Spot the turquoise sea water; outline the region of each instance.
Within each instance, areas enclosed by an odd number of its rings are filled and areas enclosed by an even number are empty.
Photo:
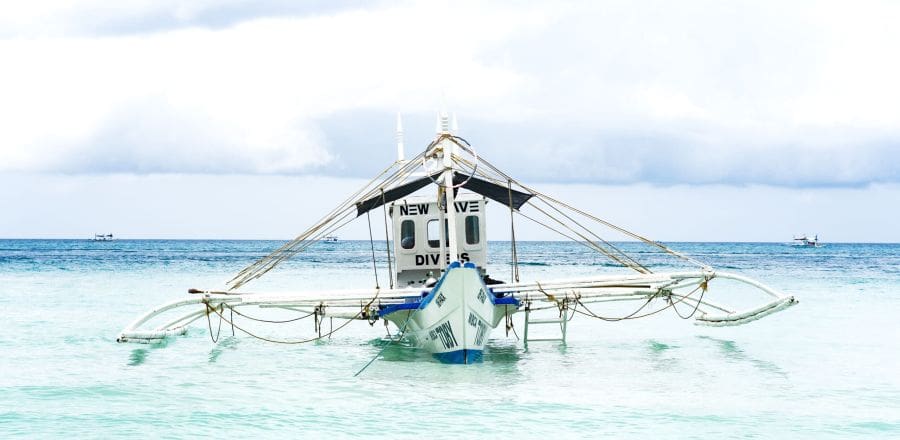
[[[185,297],[188,287],[218,288],[235,272],[281,243],[262,241],[172,241],[0,240],[0,437],[134,438],[404,437],[566,438],[570,437],[705,438],[900,438],[900,244],[831,244],[821,249],[798,249],[779,243],[676,243],[671,245],[720,269],[749,275],[799,298],[800,305],[751,324],[732,328],[697,327],[669,312],[637,321],[609,323],[578,316],[570,323],[568,344],[532,344],[527,351],[512,333],[507,338],[502,326],[494,331],[482,365],[443,365],[412,349],[393,344],[359,377],[352,376],[380,351],[385,327],[356,321],[327,341],[303,345],[274,345],[223,329],[219,343],[212,343],[206,321],[198,321],[187,334],[158,345],[116,344],[117,333],[138,315],[163,302]],[[374,287],[368,241],[320,245],[249,286],[248,290]],[[523,279],[619,271],[576,244],[549,242],[519,243]],[[490,270],[494,278],[509,279],[508,243],[491,243]],[[639,259],[658,271],[680,268],[658,254],[635,248]],[[297,338],[313,334],[312,323],[272,329],[272,335]],[[516,316],[516,325],[521,335],[522,316]],[[721,287],[713,280],[711,295]]]

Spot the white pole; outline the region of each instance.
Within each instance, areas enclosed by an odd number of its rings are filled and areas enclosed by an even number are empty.
[[[445,138],[442,142],[443,146],[443,162],[445,170],[443,177],[444,179],[445,195],[447,203],[447,213],[446,213],[449,248],[447,263],[458,260],[458,250],[456,221],[455,200],[453,192],[453,186],[454,164],[452,157],[455,152],[455,143],[449,141]],[[442,136],[450,136],[449,119],[445,111],[441,113],[441,120]]]
[[[397,148],[398,162],[401,164],[405,163],[404,140],[404,134],[402,124],[401,114],[398,111],[397,118],[396,132]]]

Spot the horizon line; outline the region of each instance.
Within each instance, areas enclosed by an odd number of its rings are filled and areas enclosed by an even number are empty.
[[[122,238],[116,237],[112,240],[105,241],[95,240],[90,237],[0,237],[0,241],[26,240],[67,241],[88,241],[92,242],[127,241],[290,241],[294,238],[219,238],[197,237],[193,238],[177,237],[128,237]],[[793,240],[773,241],[734,241],[712,240],[652,240],[653,242],[672,243],[731,243],[754,244],[789,244]],[[900,244],[899,242],[886,241],[882,242],[874,241],[850,241],[837,240],[824,242],[821,244]],[[568,242],[579,243],[579,241],[561,239],[535,240],[523,240],[517,239],[516,242],[557,242],[564,243]],[[341,238],[339,242],[367,242],[371,240],[364,238]],[[639,240],[609,240],[614,243],[644,243]],[[486,242],[508,242],[512,240],[489,240]],[[382,238],[373,242],[384,242]]]

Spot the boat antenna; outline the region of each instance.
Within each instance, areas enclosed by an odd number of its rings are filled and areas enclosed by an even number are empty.
[[[404,132],[403,130],[401,113],[397,112],[397,117],[396,132],[398,163],[401,165],[405,163],[404,142]]]
[[[450,133],[450,124],[448,115],[445,109],[443,109],[438,112],[437,116],[436,125],[436,134],[440,135]]]

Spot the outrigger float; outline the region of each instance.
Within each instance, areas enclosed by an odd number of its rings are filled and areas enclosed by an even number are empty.
[[[398,160],[302,234],[239,272],[222,291],[189,289],[190,296],[158,306],[132,322],[118,335],[118,342],[156,343],[183,333],[198,320],[208,321],[212,338],[212,317],[252,336],[280,343],[303,343],[330,336],[353,320],[390,322],[397,330],[395,339],[428,351],[441,362],[466,364],[480,361],[492,331],[503,321],[509,334],[514,313],[525,313],[524,344],[543,339],[529,338],[529,325],[557,323],[562,336],[553,339],[565,343],[567,322],[577,314],[612,321],[645,317],[670,308],[683,317],[677,308],[687,309],[697,325],[730,326],[748,323],[796,304],[797,300],[748,277],[724,272],[537,191],[517,181],[477,155],[470,143],[452,132],[448,117],[443,112],[438,119],[438,134],[423,152],[408,160],[404,159],[402,126],[398,115]],[[287,293],[251,293],[238,290],[314,244],[328,239],[349,222],[378,208],[384,213],[386,237],[388,217],[392,224],[392,252],[387,252],[388,288],[377,287],[352,290]],[[515,230],[516,218],[531,221],[603,255],[632,272],[565,279],[520,280]],[[277,340],[248,331],[238,319],[250,319],[249,308],[282,310],[314,317],[318,336],[297,340]],[[487,273],[486,205],[489,200],[505,206],[509,210],[511,231],[510,280],[498,281]],[[693,269],[659,274],[586,226],[601,228],[650,247],[657,254],[671,256]],[[729,279],[752,287],[762,299],[758,306],[742,310],[721,304],[709,287],[715,279]],[[630,302],[638,305],[632,313],[614,317],[598,313],[597,307]],[[323,318],[348,320],[323,334]],[[544,319],[531,314],[543,310]]]

